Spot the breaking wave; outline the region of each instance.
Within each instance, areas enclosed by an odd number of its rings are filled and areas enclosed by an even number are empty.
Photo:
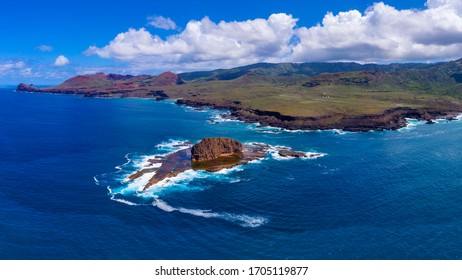
[[[213,115],[212,115],[208,121],[210,123],[216,124],[220,123],[233,122],[242,122],[238,120],[234,118],[233,118],[226,113],[222,112],[221,112]]]
[[[418,126],[422,125],[426,123],[425,121],[409,118],[405,118],[407,125],[404,127],[397,130],[400,131],[406,131],[413,130]]]
[[[291,149],[290,148],[285,146],[271,146],[268,150],[269,155],[275,160],[285,161],[286,160],[290,160],[295,158],[297,157],[285,156],[281,156],[279,153],[280,149],[281,150]],[[304,160],[309,159],[314,159],[328,155],[324,153],[314,152],[301,152],[307,157],[299,158]]]
[[[245,167],[241,165],[230,168],[226,168],[216,172],[209,172],[201,170],[194,170],[190,169],[180,173],[173,177],[166,178],[153,185],[146,190],[144,188],[155,174],[156,168],[160,167],[161,163],[150,160],[156,158],[160,159],[172,153],[189,148],[193,145],[190,141],[170,139],[155,146],[155,152],[150,155],[144,155],[133,153],[125,155],[126,162],[115,167],[116,171],[112,173],[107,173],[95,176],[94,179],[96,185],[107,186],[109,196],[111,200],[131,206],[143,206],[152,205],[166,212],[177,212],[205,218],[212,218],[221,219],[245,227],[258,227],[267,223],[268,219],[264,217],[224,212],[215,212],[211,210],[193,209],[177,206],[173,207],[163,200],[168,194],[175,193],[199,191],[203,191],[213,186],[215,182],[230,184],[237,184],[242,181],[235,173],[243,171]],[[255,164],[271,158],[277,160],[289,160],[294,157],[283,157],[278,154],[278,150],[291,148],[283,146],[273,146],[262,143],[245,143],[247,144],[264,145],[269,146],[266,157],[249,162]],[[303,152],[310,159],[326,155],[324,154],[313,152]],[[139,171],[144,169],[144,173],[136,179],[130,180],[130,175]]]
[[[253,123],[247,126],[249,130],[251,130],[255,131],[259,133],[272,134],[280,134],[284,132],[289,133],[298,133],[311,132],[314,130],[293,130],[276,127],[270,126],[264,126],[257,122],[258,123]]]
[[[131,206],[138,206],[141,204],[134,203],[127,200],[115,198],[113,195],[111,198],[111,200],[115,201]]]
[[[160,209],[167,212],[177,211],[181,213],[207,218],[216,218],[221,219],[246,227],[256,227],[264,224],[268,220],[258,217],[254,217],[242,214],[224,213],[217,213],[210,211],[198,209],[190,209],[183,207],[173,207],[159,198],[169,193],[189,191],[202,191],[210,186],[203,183],[208,181],[225,182],[230,184],[239,183],[241,179],[236,179],[230,174],[244,170],[241,166],[221,170],[214,173],[198,170],[187,170],[173,177],[167,178],[155,184],[144,192],[143,189],[155,173],[155,168],[159,167],[160,163],[152,163],[148,160],[157,157],[164,157],[177,151],[191,147],[191,143],[187,141],[170,139],[170,140],[159,144],[155,146],[157,153],[149,155],[143,155],[131,153],[126,155],[126,162],[115,167],[115,172],[98,175],[93,178],[96,185],[103,185],[107,186],[109,198],[116,202],[131,206],[139,206],[154,205]],[[135,172],[146,167],[153,168],[153,171],[145,173],[139,177],[133,180],[129,180],[129,176]],[[197,184],[193,182],[197,180],[203,184]]]
[[[172,212],[177,211],[181,213],[188,214],[199,217],[207,218],[211,218],[222,219],[230,222],[239,224],[240,226],[247,227],[253,227],[251,228],[259,227],[267,223],[269,219],[259,216],[254,216],[243,214],[236,214],[225,212],[214,212],[210,210],[195,209],[191,209],[180,207],[174,207],[170,205],[164,201],[160,199],[155,198],[152,204],[155,207],[167,212]]]
[[[170,139],[166,142],[163,142],[155,146],[158,150],[162,151],[166,151],[173,152],[183,149],[188,148],[192,146],[192,143],[188,141],[182,140],[178,140]]]

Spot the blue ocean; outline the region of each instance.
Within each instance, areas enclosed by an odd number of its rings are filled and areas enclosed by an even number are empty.
[[[143,99],[94,99],[77,96],[22,93],[7,88],[0,91],[0,259],[341,259],[462,259],[462,121],[440,121],[432,126],[409,120],[409,127],[396,131],[357,133],[345,133],[341,131],[289,131],[226,120],[215,110],[196,110],[175,105],[172,101],[157,102]],[[321,153],[320,157],[305,159],[284,159],[270,152],[264,159],[216,173],[201,171],[187,171],[144,192],[138,191],[147,178],[142,177],[132,182],[127,182],[127,176],[143,166],[149,157],[173,152],[186,142],[197,142],[203,138],[218,136],[234,138],[244,143],[256,142],[288,147],[298,151]]]

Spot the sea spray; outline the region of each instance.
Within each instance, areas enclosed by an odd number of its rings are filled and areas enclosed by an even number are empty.
[[[172,193],[202,191],[209,188],[216,182],[221,182],[229,184],[235,184],[241,182],[241,178],[236,178],[235,173],[245,170],[245,165],[240,165],[230,168],[225,168],[215,172],[210,172],[202,170],[186,170],[174,176],[165,178],[145,190],[143,190],[162,163],[152,161],[153,157],[160,160],[171,154],[191,147],[192,143],[185,140],[170,139],[155,146],[156,150],[152,155],[142,155],[134,153],[126,155],[127,162],[117,167],[115,172],[94,177],[96,185],[101,183],[103,177],[108,186],[108,193],[112,200],[129,206],[152,205],[166,212],[177,212],[205,218],[213,218],[225,220],[246,227],[258,227],[267,223],[267,218],[245,214],[240,214],[225,212],[215,212],[211,210],[196,209],[180,206],[172,206],[162,200]],[[266,156],[248,162],[255,164],[269,159],[280,160],[291,160],[296,156],[283,156],[278,153],[282,150],[293,151],[290,147],[278,145],[276,146],[253,142],[244,145],[259,146],[266,150]],[[318,152],[295,152],[305,155],[308,160],[326,155]],[[128,177],[133,173],[148,168],[145,173],[132,180]]]

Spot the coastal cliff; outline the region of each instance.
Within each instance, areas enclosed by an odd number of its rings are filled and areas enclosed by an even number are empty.
[[[85,75],[78,75],[68,79],[61,84],[56,86],[44,88],[38,88],[33,85],[29,85],[21,83],[17,86],[16,91],[21,92],[51,93],[62,94],[80,94],[86,97],[148,97],[160,100],[170,98],[162,89],[166,87],[182,85],[184,82],[177,74],[168,71],[157,76],[145,75],[134,76],[130,75],[108,74],[100,73]]]
[[[398,129],[407,125],[406,118],[415,118],[431,124],[433,119],[444,118],[450,120],[462,112],[462,59],[453,61],[435,64],[371,65],[327,63],[318,69],[319,64],[257,64],[231,69],[221,69],[216,71],[178,74],[166,72],[157,76],[145,75],[136,76],[98,73],[90,75],[79,75],[71,78],[59,85],[47,88],[40,88],[22,83],[18,85],[17,91],[72,94],[81,94],[86,97],[110,97],[122,98],[127,97],[150,98],[157,100],[171,99],[176,100],[177,104],[201,108],[205,107],[229,110],[231,116],[245,122],[256,122],[264,126],[272,126],[292,130],[316,130],[339,129],[347,131],[374,131]]]
[[[243,154],[243,145],[236,140],[228,138],[205,138],[191,148],[192,162],[199,162],[209,160],[213,160],[224,156],[235,155],[242,158]]]
[[[191,148],[191,155],[192,167],[197,170],[200,169],[210,171],[218,171],[224,168],[229,168],[239,164],[244,157],[242,144],[236,140],[228,138],[205,138]]]

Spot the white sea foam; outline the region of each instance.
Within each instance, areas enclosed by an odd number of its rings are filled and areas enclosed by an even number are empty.
[[[211,173],[203,171],[187,170],[173,177],[167,178],[164,179],[151,186],[145,191],[137,191],[136,196],[143,198],[156,198],[164,192],[167,191],[199,191],[204,189],[205,187],[191,186],[190,182],[196,179],[203,179],[208,177]]]
[[[306,158],[301,158],[304,159],[314,159],[326,156],[328,154],[324,153],[310,152],[305,152]]]
[[[407,125],[404,127],[397,130],[399,131],[403,131],[412,130],[416,128],[417,126],[425,124],[426,122],[424,121],[411,118],[405,118]]]
[[[172,212],[177,210],[177,209],[171,206],[162,200],[158,199],[154,199],[153,203],[151,204],[156,207],[157,207],[162,210],[168,212]]]
[[[231,183],[237,182],[236,180],[230,179],[225,176],[231,173],[240,171],[244,170],[242,166],[236,166],[231,168],[226,168],[216,172],[209,172],[201,170],[191,170],[193,169],[186,170],[173,177],[165,178],[152,186],[148,189],[142,192],[138,192],[137,196],[142,197],[157,197],[159,193],[168,189],[171,189],[176,191],[185,189],[190,190],[201,190],[204,188],[194,187],[190,187],[190,182],[196,179],[204,179],[208,178],[210,180],[220,181],[227,180]]]
[[[265,158],[260,158],[262,159],[255,159],[248,162],[246,163],[249,164],[258,164],[262,163]]]
[[[220,170],[213,173],[214,174],[227,175],[233,172],[241,171],[243,170],[242,166],[239,165],[234,167],[228,168],[224,168]]]
[[[189,106],[185,106],[183,107],[185,111],[190,112],[209,113],[212,109],[206,108],[197,108]]]
[[[300,129],[294,130],[286,129],[282,129],[282,131],[290,133],[299,133],[310,132],[313,130],[298,130]]]
[[[133,161],[132,165],[138,170],[149,167],[150,168],[157,168],[161,166],[161,164],[159,163],[150,163],[149,160],[154,158],[157,156],[162,156],[160,155],[144,155],[146,156],[141,156],[136,160]]]
[[[158,145],[159,150],[163,150],[167,153],[162,154],[148,155],[140,155],[128,153],[125,157],[127,161],[123,164],[116,166],[117,171],[112,173],[102,174],[93,177],[96,185],[104,184],[108,183],[107,190],[112,200],[129,205],[140,205],[128,200],[126,200],[132,198],[136,198],[137,200],[147,198],[151,199],[155,192],[148,192],[142,191],[149,181],[155,174],[157,168],[161,167],[161,163],[150,163],[149,160],[156,157],[164,157],[170,153],[189,147],[191,145],[189,142],[171,139],[167,142],[162,143]],[[194,176],[189,176],[192,178],[188,178],[188,173],[182,173],[175,178],[171,178],[160,183],[154,190],[157,190],[162,187],[172,186],[181,181],[185,181],[192,180]],[[145,168],[149,168],[149,172],[147,172],[135,180],[129,180],[128,176],[134,173],[134,170],[141,170]],[[120,195],[127,199],[122,199],[115,196]]]
[[[292,129],[288,129],[276,127],[270,126],[261,126],[260,128],[262,129],[278,131],[280,132],[295,133],[311,132],[314,130],[308,130]]]
[[[279,134],[282,132],[278,130],[255,130],[259,133],[272,134]]]
[[[129,164],[130,162],[131,164],[131,159],[129,158],[129,154],[126,154],[125,157],[127,160],[127,162],[121,165],[115,166],[115,169],[119,170],[119,171],[123,169],[123,167]]]
[[[336,134],[341,135],[349,134],[353,132],[350,132],[339,129],[332,129],[331,131]]]
[[[123,199],[117,198],[115,196],[117,193],[112,190],[108,185],[107,187],[108,193],[109,193],[111,197],[110,198],[111,200],[128,205],[133,206],[138,206],[139,204]]]
[[[134,206],[139,206],[139,204],[131,202],[127,200],[115,198],[113,195],[111,198],[111,200],[122,203],[127,205]]]
[[[259,123],[253,123],[248,126],[248,129],[253,130],[260,133],[275,134],[279,134],[283,132],[292,133],[297,133],[310,132],[313,130],[294,130],[281,128],[277,127],[269,126],[263,126]]]
[[[207,175],[202,171],[197,171],[190,169],[185,171],[184,171],[173,177],[166,178],[155,184],[156,188],[157,187],[163,188],[175,185],[181,183],[185,183],[190,182],[195,179],[198,178],[205,178]]]
[[[187,141],[182,140],[178,140],[170,139],[169,141],[158,144],[155,146],[160,150],[168,151],[170,152],[188,148],[191,147],[191,143]]]
[[[189,214],[196,216],[207,218],[216,218],[225,220],[231,222],[236,223],[244,227],[253,227],[251,228],[259,227],[268,222],[268,219],[258,216],[254,216],[243,214],[236,214],[224,212],[219,213],[210,211],[210,210],[193,209],[179,208],[178,211],[182,213]]]
[[[292,150],[288,147],[284,146],[270,146],[269,150],[268,148],[268,153],[273,159],[282,161],[287,160],[295,159],[298,157],[288,156],[281,156],[278,151],[285,150]],[[328,155],[324,153],[314,152],[302,152],[307,157],[302,157],[299,159],[314,159]]]
[[[445,118],[442,118],[438,119],[434,119],[433,121],[437,123],[445,123],[449,122],[449,120]],[[452,120],[457,121],[461,121],[462,119],[462,114],[459,115],[455,116],[454,116]]]
[[[227,115],[223,113],[219,113],[210,117],[210,120],[215,123],[235,122],[242,122],[234,118],[232,118]]]
[[[214,212],[210,210],[195,209],[191,209],[180,207],[177,208],[170,205],[164,201],[157,198],[153,201],[152,205],[164,211],[169,212],[177,211],[181,213],[193,215],[198,217],[209,218],[213,218],[222,219],[231,222],[236,223],[244,227],[258,227],[268,222],[268,219],[263,217],[258,216],[254,216],[243,214],[236,214],[224,212]]]
[[[277,160],[289,160],[293,158],[291,157],[284,157],[280,155],[279,154],[279,150],[284,149],[289,149],[289,147],[283,146],[276,146],[270,145],[270,148],[269,148],[267,153],[274,159]]]
[[[213,212],[210,210],[193,209],[181,208],[177,208],[179,209],[174,209],[182,213],[189,214],[196,216],[207,218],[219,218],[221,214]]]
[[[267,126],[259,126],[254,124],[249,126],[249,129],[254,130],[259,133],[274,134],[278,134],[282,133],[283,130],[279,128],[275,127]]]
[[[443,123],[447,123],[450,122],[450,120],[446,119],[444,118],[442,119],[435,119],[431,121],[435,121],[434,122],[439,124]],[[457,122],[462,120],[462,114],[455,116],[451,119],[451,122],[452,121],[456,121]]]
[[[156,156],[166,157],[165,156],[176,151],[190,147],[192,144],[186,141],[169,139],[169,141],[158,144],[157,149],[164,152],[163,154],[149,155],[126,154],[127,163],[118,166],[119,171],[109,174],[113,180],[121,180],[112,187],[108,185],[108,191],[112,200],[132,206],[143,204],[134,203],[154,199],[152,205],[164,211],[169,212],[175,211],[186,214],[207,218],[215,218],[225,220],[246,227],[258,227],[268,222],[268,219],[263,217],[223,212],[215,212],[208,210],[196,209],[192,209],[181,207],[173,207],[160,198],[167,192],[196,191],[200,191],[208,187],[207,184],[197,184],[197,186],[190,182],[196,179],[205,179],[213,181],[218,181],[230,183],[230,184],[240,182],[240,178],[236,178],[228,175],[243,170],[245,166],[238,166],[231,168],[223,169],[217,172],[186,170],[171,178],[166,178],[155,184],[145,191],[143,189],[161,165],[160,163],[151,163],[148,161]],[[251,143],[255,145],[259,144],[270,147],[267,154],[273,158],[279,160],[286,160],[292,158],[279,156],[278,151],[282,149],[290,149],[289,147],[281,146],[272,146],[262,143]],[[152,168],[152,172],[148,172],[133,181],[127,181],[127,175],[133,173],[133,169],[139,170],[144,168]],[[314,158],[326,155],[312,152],[304,153],[310,158]],[[100,177],[95,176],[94,179],[96,184],[106,184],[106,179],[100,181]],[[249,163],[260,163],[268,157],[252,161]],[[312,157],[315,153],[317,157]]]
[[[448,121],[449,120],[445,119],[439,118],[441,119],[433,119],[432,121],[438,124],[447,123]]]
[[[150,179],[154,176],[155,172],[155,171],[151,172],[145,173],[143,175],[138,178],[134,180],[130,181],[126,178],[123,182],[126,186],[122,188],[120,188],[118,192],[115,192],[120,194],[127,195],[132,194],[143,190],[146,185],[148,184]]]
[[[219,172],[213,172],[189,170],[183,172],[174,177],[167,178],[155,184],[145,191],[138,194],[138,196],[143,197],[151,197],[159,195],[167,191],[168,192],[175,191],[173,192],[190,191],[201,191],[209,187],[211,185],[205,184],[195,184],[191,182],[198,179],[214,182],[238,183],[240,180],[233,177],[232,176],[228,177],[229,173],[240,171],[244,169],[240,168],[232,168]]]
[[[278,160],[289,160],[293,158],[291,157],[286,157],[279,155],[279,151],[276,149],[272,148],[268,150],[268,152],[271,156],[273,159]]]
[[[149,164],[145,165],[145,167],[154,168],[160,168],[162,165],[162,163],[147,163]]]
[[[120,187],[109,188],[111,194],[114,195],[134,196],[142,198],[151,198],[160,194],[166,191],[192,191],[203,190],[204,186],[191,186],[190,182],[196,179],[206,179],[216,181],[222,181],[232,183],[240,182],[232,177],[228,177],[229,174],[240,171],[244,169],[243,165],[223,169],[217,172],[196,171],[191,169],[180,173],[173,177],[165,178],[152,186],[148,190],[144,191],[143,190],[151,178],[155,175],[156,169],[160,167],[162,163],[149,163],[149,159],[155,156],[165,156],[165,154],[161,155],[141,156],[136,157],[126,154],[127,163],[123,165],[125,168],[127,164],[131,162],[130,169],[139,170],[148,167],[153,169],[145,173],[135,180],[129,180],[128,176],[134,172],[124,172],[121,170],[115,173],[122,173],[119,180]],[[289,160],[296,157],[286,157],[278,155],[280,150],[286,150],[291,148],[284,146],[273,146],[262,143],[258,143],[254,142],[249,144],[257,145],[261,145],[269,147],[267,154],[277,160]],[[181,149],[192,146],[189,142],[176,140],[170,140],[156,146],[158,147],[170,151],[166,154],[174,152],[172,149]],[[308,159],[313,159],[326,155],[322,153],[308,152],[304,152]],[[269,157],[267,157],[249,162],[255,164],[260,163]],[[98,184],[99,182],[96,176],[94,181]],[[117,180],[117,175],[112,178]]]

